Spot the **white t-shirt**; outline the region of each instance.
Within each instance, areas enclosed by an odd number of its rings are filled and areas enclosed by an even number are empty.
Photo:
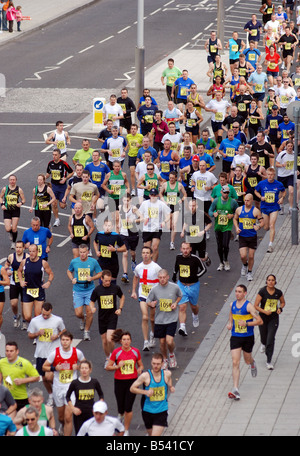
[[[134,271],[134,275],[140,279],[138,294],[139,298],[143,298],[146,299],[151,289],[158,281],[158,272],[163,268],[153,261],[149,264],[145,264],[142,262],[137,265]]]
[[[225,118],[227,108],[231,106],[228,101],[223,99],[224,100],[218,101],[212,98],[206,106],[206,108],[211,109],[216,109],[218,113],[212,113],[212,115],[211,120],[214,121],[219,122],[223,122]]]
[[[110,103],[106,104],[105,104],[103,108],[103,113],[107,114],[106,115],[106,120],[111,119],[115,116],[123,116],[124,114],[122,109],[120,105],[117,102],[115,105],[111,105]],[[119,127],[120,125],[120,120],[118,119],[114,121],[113,120],[113,125]]]
[[[248,156],[245,152],[243,155],[238,155],[240,154],[235,155],[232,162],[231,167],[232,168],[234,169],[237,165],[243,165],[244,167],[250,165],[251,163],[249,155]]]
[[[197,171],[192,174],[191,180],[196,183],[195,184],[194,197],[200,200],[205,201],[210,201],[211,197],[211,189],[207,191],[206,192],[205,187],[210,187],[214,185],[218,182],[218,180],[214,174],[209,171],[204,172],[206,173],[202,173],[199,171]]]
[[[37,333],[39,330],[44,329],[46,333],[42,336],[39,336],[36,341],[36,349],[34,354],[35,358],[47,358],[50,353],[57,347],[60,346],[60,340],[59,338],[53,341],[50,339],[52,335],[58,335],[61,331],[65,329],[64,323],[61,317],[52,314],[50,318],[46,319],[41,315],[33,318],[30,323],[28,327],[28,333]]]
[[[171,211],[171,209],[165,203],[160,200],[158,200],[154,203],[149,200],[144,200],[139,209],[140,213],[142,214],[144,219],[147,219],[147,223],[143,225],[143,231],[148,232],[157,232],[162,229],[161,225],[167,216]]]
[[[164,135],[161,142],[164,144],[165,140],[168,139],[171,141],[171,149],[176,151],[179,144],[182,138],[182,137],[181,133],[177,133],[173,135],[172,135],[169,133],[168,133]]]
[[[122,423],[116,418],[109,416],[105,416],[104,421],[99,424],[97,423],[94,417],[93,417],[88,420],[84,422],[76,436],[112,436],[116,434],[124,431],[125,429]]]
[[[296,94],[295,90],[291,87],[289,87],[286,89],[283,87],[281,87],[278,91],[278,95],[280,99],[280,108],[281,108],[285,109],[295,98],[297,94]]]
[[[283,150],[283,151],[279,153],[276,159],[276,161],[280,164],[286,164],[286,166],[277,168],[278,172],[278,177],[287,177],[293,175],[294,171],[294,152],[293,154],[289,154],[286,150]]]

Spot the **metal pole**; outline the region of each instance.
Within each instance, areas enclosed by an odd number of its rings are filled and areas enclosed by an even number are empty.
[[[221,52],[220,50],[220,54],[224,54],[224,44],[225,46],[224,39],[224,23],[225,15],[224,4],[224,0],[218,0],[218,4],[217,23],[217,36],[220,40],[222,44],[223,48]]]
[[[297,197],[297,173],[298,151],[298,132],[299,112],[299,108],[294,106],[295,135],[294,150],[294,171],[293,200],[293,204],[291,220],[291,226],[292,234],[291,232],[292,240],[292,245],[298,245],[298,220]]]
[[[137,44],[135,52],[135,100],[136,106],[138,106],[139,100],[142,95],[142,92],[144,88],[144,64],[145,56],[144,58],[145,53],[144,44],[144,0],[138,0],[137,21]]]

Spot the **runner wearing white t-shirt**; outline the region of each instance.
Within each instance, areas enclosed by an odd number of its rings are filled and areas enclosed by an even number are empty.
[[[148,340],[149,322],[148,305],[146,304],[146,300],[152,287],[159,282],[158,279],[158,272],[162,269],[157,263],[153,261],[153,253],[151,248],[145,245],[142,250],[142,262],[137,265],[134,271],[134,273],[131,298],[139,300],[141,312],[142,312],[142,329],[144,340],[144,344],[143,351],[149,351],[149,349],[155,345],[154,332],[154,323],[155,309],[150,309],[150,322],[151,326],[150,337]],[[139,286],[137,294],[136,290],[137,286]]]
[[[221,91],[217,91],[214,99],[213,99],[206,105],[205,110],[208,112],[212,112],[211,121],[212,130],[213,130],[217,144],[220,144],[222,140],[223,130],[222,125],[223,121],[229,113],[230,105],[228,101],[223,99]]]

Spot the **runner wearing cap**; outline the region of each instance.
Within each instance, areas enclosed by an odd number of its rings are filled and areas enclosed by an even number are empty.
[[[125,428],[121,422],[116,418],[107,415],[107,411],[108,409],[107,404],[103,401],[99,401],[94,404],[93,411],[94,417],[84,422],[79,431],[77,436],[123,436]]]

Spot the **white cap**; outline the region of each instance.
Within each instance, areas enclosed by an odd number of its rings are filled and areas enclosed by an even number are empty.
[[[108,408],[106,402],[102,401],[97,401],[93,406],[93,411],[95,412],[104,413],[106,412]]]

